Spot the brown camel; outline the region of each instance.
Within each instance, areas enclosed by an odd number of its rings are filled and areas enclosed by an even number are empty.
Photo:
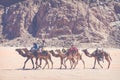
[[[25,69],[25,66],[28,60],[31,59],[33,67],[31,68],[34,69],[34,64],[33,59],[35,56],[33,54],[29,53],[25,53],[21,50],[23,49],[16,49],[17,52],[23,57],[27,57],[27,58],[24,63],[23,69]]]
[[[56,50],[56,52],[60,53],[58,54],[62,54],[66,55],[66,59],[64,60],[64,64],[66,67],[67,69],[66,62],[69,60],[71,68],[70,69],[74,68],[72,69],[74,69],[77,64],[77,61],[76,63],[73,55],[74,54],[68,53],[67,54],[67,50],[64,54],[60,49]],[[68,56],[68,54],[69,54],[69,55]],[[74,66],[74,67],[73,68],[73,66]]]
[[[82,55],[77,51],[70,51],[72,52],[68,51],[62,50],[65,51],[67,55],[67,59],[65,60],[65,64],[67,60],[69,60],[71,65],[71,69],[72,67],[74,69],[78,63],[78,60],[81,60],[83,64],[83,65],[85,69],[85,63],[83,59],[82,60]],[[73,66],[74,64],[74,68]],[[72,61],[72,62],[71,63],[71,61]]]
[[[86,56],[88,56],[88,57],[94,57],[96,59],[94,60],[94,66],[93,66],[93,69],[95,69],[95,65],[96,65],[96,60],[102,69],[104,67],[100,64],[100,61],[103,61],[104,62],[104,57],[108,63],[108,70],[110,66],[110,60],[112,60],[109,54],[106,52],[102,50],[98,50],[97,48],[91,55],[87,50],[87,49],[82,50],[85,53]],[[98,53],[98,52],[100,52]],[[100,58],[102,58],[100,59]],[[102,60],[101,60],[102,59]]]
[[[69,54],[69,55],[63,52],[62,53],[63,49],[62,51],[59,49],[58,50],[54,50],[59,54],[52,53],[52,55],[56,57],[60,57],[61,61],[60,69],[61,69],[63,64],[65,68],[67,68],[66,64],[65,64],[68,59],[70,61],[71,69],[73,68],[74,69],[78,63],[79,58],[81,61],[82,59],[82,61],[84,65],[85,68],[85,64],[83,60],[81,55],[79,54],[76,55],[75,53],[75,55],[71,54]],[[63,50],[66,52],[68,51]],[[64,62],[65,57],[66,59]],[[75,60],[76,58],[77,62]],[[73,66],[74,64],[74,68]]]
[[[36,69],[39,67],[41,67],[41,61],[42,59],[45,60],[45,64],[43,68],[42,68],[43,70],[46,66],[47,65],[48,65],[48,69],[49,67],[48,59],[51,63],[52,67],[50,68],[53,68],[53,62],[51,58],[51,56],[48,51],[43,51],[47,54],[40,53],[38,49],[36,59]],[[30,53],[30,51],[26,48],[22,49],[26,52],[24,53]],[[38,59],[40,59],[40,65],[38,65]]]
[[[61,62],[60,69],[62,68],[62,64],[66,69],[66,65],[62,62],[65,62],[63,61],[66,56],[65,54],[58,54],[60,53],[57,54],[52,50],[49,52],[53,55],[51,56],[58,57],[59,57],[61,61],[60,64]]]

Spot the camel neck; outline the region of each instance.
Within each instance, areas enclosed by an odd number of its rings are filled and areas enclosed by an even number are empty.
[[[24,53],[22,52],[24,51],[18,50],[17,51],[21,56],[26,57],[28,56]]]
[[[54,51],[50,53],[55,57],[59,57],[59,54],[55,54],[56,53]]]
[[[84,50],[85,55],[89,57],[92,57],[90,53],[86,50],[85,52]]]

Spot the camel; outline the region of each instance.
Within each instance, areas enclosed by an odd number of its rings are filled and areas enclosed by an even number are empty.
[[[49,69],[49,66],[48,59],[50,61],[52,66],[51,69],[53,68],[53,62],[51,58],[51,56],[48,51],[45,51],[47,54],[40,53],[38,49],[36,59],[36,64],[35,62],[36,66],[36,70],[38,67],[41,67],[41,61],[42,59],[45,60],[45,64],[43,68],[42,68],[43,70],[46,66],[47,64]],[[30,53],[30,51],[26,48],[22,49],[26,52],[24,53]],[[38,63],[38,59],[40,59],[40,65],[38,65],[37,61]]]
[[[85,53],[86,56],[90,57],[94,57],[95,58],[94,63],[93,69],[95,69],[96,61],[97,61],[100,67],[103,68],[103,67],[100,63],[101,60],[100,59],[101,57],[103,62],[105,61],[102,59],[106,58],[105,59],[108,63],[108,68],[107,66],[108,70],[110,66],[110,59],[112,62],[112,60],[109,54],[106,52],[105,51],[96,49],[92,54],[89,53],[87,49],[83,49],[85,50],[81,50]],[[99,54],[97,52],[98,50]]]
[[[25,66],[28,60],[31,60],[33,66],[32,69],[34,69],[34,64],[33,59],[35,56],[33,54],[29,53],[25,53],[21,50],[23,49],[16,49],[17,52],[23,57],[27,57],[27,58],[24,63],[23,69],[25,69]]]
[[[65,64],[67,60],[69,60],[71,65],[71,69],[72,67],[74,69],[78,63],[78,60],[81,60],[83,64],[83,65],[85,69],[85,63],[83,59],[82,60],[82,55],[79,55],[81,54],[77,51],[73,51],[69,52],[67,49],[67,51],[63,50],[62,51],[66,52],[67,56],[67,59],[65,60]],[[58,51],[59,53],[61,52],[59,51]],[[71,62],[72,60],[72,64]],[[74,64],[74,68],[73,66]],[[75,62],[75,60],[76,60],[76,61]]]
[[[60,64],[61,62],[60,69],[62,68],[62,64],[66,69],[66,65],[62,62],[65,62],[63,61],[65,57],[66,59],[66,55],[64,54],[58,54],[60,53],[57,54],[52,50],[49,52],[53,55],[51,56],[58,57],[59,57],[61,61]]]
[[[57,53],[67,55],[65,57],[67,58],[64,60],[64,64],[66,67],[67,69],[66,63],[68,59],[70,62],[70,64],[71,68],[69,69],[73,69],[72,68],[74,69],[76,67],[77,63],[77,61],[76,63],[73,55],[74,54],[68,53],[67,52],[69,51],[65,51],[65,53],[62,52],[63,50],[62,51],[60,49],[56,50]],[[73,66],[74,66],[74,67],[73,68]]]
[[[59,54],[55,54],[55,53],[52,49],[51,54],[55,57],[60,57],[61,62],[60,69],[62,68],[62,64],[65,68],[67,68],[66,64],[65,64],[68,59],[70,62],[71,68],[69,69],[75,68],[78,62],[78,60],[75,64],[75,61],[73,57],[73,55],[69,54],[71,55],[68,55],[62,52],[63,51],[67,52],[64,50],[61,51],[60,49],[56,49],[58,50],[54,50]],[[85,68],[85,64],[83,60],[81,55],[79,53],[77,56],[77,61],[78,59],[82,60],[83,64],[84,64],[84,68]],[[65,57],[66,59],[64,62]],[[73,66],[74,64],[74,68]],[[75,57],[75,56],[74,55],[74,57]]]

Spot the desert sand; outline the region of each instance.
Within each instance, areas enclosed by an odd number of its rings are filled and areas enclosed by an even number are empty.
[[[67,62],[68,69],[59,69],[60,63],[60,59],[58,58],[52,57],[53,63],[54,61],[53,69],[47,69],[47,68],[43,70],[44,69],[40,69],[35,70],[30,68],[32,68],[31,61],[28,61],[27,65],[26,63],[26,70],[24,70],[22,69],[23,65],[24,62],[26,58],[25,58],[21,56],[15,51],[16,47],[0,47],[0,80],[119,80],[120,78],[120,49],[110,48],[103,49],[108,52],[109,52],[112,58],[112,60],[110,68],[111,69],[107,69],[107,64],[106,60],[104,63],[101,64],[105,67],[102,70],[98,65],[97,63],[96,68],[97,69],[92,69],[94,61],[94,58],[89,58],[84,55],[82,51],[81,53],[82,55],[86,65],[86,67],[87,68],[83,69],[83,65],[81,61],[80,61],[75,69],[70,69],[69,62]],[[96,49],[89,49],[90,52],[94,51]],[[44,66],[44,61],[43,64]],[[81,49],[80,50],[81,52]],[[35,62],[35,59],[34,60]]]

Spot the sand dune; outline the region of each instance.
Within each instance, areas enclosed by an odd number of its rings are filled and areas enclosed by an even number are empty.
[[[84,69],[83,70],[83,65],[81,61],[79,61],[79,63],[75,69],[70,70],[69,67],[69,62],[67,62],[68,68],[69,69],[61,69],[63,70],[58,69],[60,65],[60,60],[61,59],[52,57],[53,63],[54,61],[53,69],[43,69],[45,70],[40,69],[34,70],[30,69],[32,68],[31,62],[29,60],[26,66],[27,69],[25,70],[22,69],[23,65],[24,62],[26,58],[21,57],[15,50],[17,48],[9,47],[0,47],[0,80],[119,80],[120,76],[119,77],[120,71],[120,49],[115,49],[111,48],[107,49],[103,49],[105,50],[110,53],[110,54],[112,58],[113,59],[111,64],[110,69],[107,69],[107,62],[101,64],[104,66],[104,69],[101,69],[97,63],[96,69],[91,69],[93,66],[94,59],[93,58],[89,58],[85,56],[81,51],[81,53],[86,64],[86,68]],[[96,49],[89,49],[90,52],[94,51]],[[34,60],[35,62],[35,59]],[[44,62],[43,63],[44,65]]]

